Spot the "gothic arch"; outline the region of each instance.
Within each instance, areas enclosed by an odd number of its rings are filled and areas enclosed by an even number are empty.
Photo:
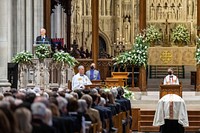
[[[105,35],[105,33],[100,31],[99,34],[99,38],[100,36],[103,40],[104,38],[104,40],[106,44],[106,52],[111,55],[112,55],[112,47],[111,49],[112,43],[110,39],[106,33]],[[86,48],[90,50],[91,50],[92,38],[92,34],[90,34],[90,35],[86,42]]]

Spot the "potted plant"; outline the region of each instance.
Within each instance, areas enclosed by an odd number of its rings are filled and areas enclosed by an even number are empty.
[[[173,29],[171,36],[171,38],[172,42],[179,46],[186,46],[189,41],[189,37],[190,38],[188,30],[184,25],[180,24],[179,25],[174,28],[176,29]]]
[[[160,32],[158,28],[157,29],[154,25],[150,25],[146,30],[145,34],[146,32],[146,38],[147,42],[151,44],[151,46],[155,46],[154,45],[159,43],[160,42],[162,37],[162,33]]]

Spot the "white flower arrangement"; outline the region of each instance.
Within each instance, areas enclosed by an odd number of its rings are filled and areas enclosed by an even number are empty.
[[[33,57],[32,53],[25,51],[18,53],[12,58],[12,62],[16,63],[27,64],[31,64],[32,63],[32,59]]]
[[[74,67],[76,64],[77,62],[78,64],[78,61],[68,53],[66,53],[63,51],[59,52],[54,53],[52,58],[53,60],[54,61],[58,63],[64,63],[65,65],[65,63],[69,65],[70,67]]]
[[[49,58],[50,56],[51,51],[50,50],[48,46],[44,44],[40,44],[42,45],[37,46],[35,50],[35,53],[38,58],[38,59],[42,59],[42,60],[46,58]]]
[[[133,53],[134,53],[133,55],[134,65],[141,67],[139,66],[145,66],[146,68],[148,57],[148,49],[149,45],[145,37],[145,36],[140,34],[140,35],[137,36],[135,40],[135,45],[133,47]]]
[[[200,37],[197,37],[197,41],[196,44],[197,42],[197,47],[195,55],[197,64],[200,64]]]
[[[145,36],[140,34],[140,35],[137,36],[135,40],[135,44],[133,45],[133,49],[129,51],[127,51],[123,53],[122,53],[116,57],[112,59],[115,61],[114,65],[121,65],[125,67],[127,65],[135,65],[140,67],[141,66],[145,66],[146,68],[147,62],[147,57],[148,59],[147,53],[149,45],[145,37]]]
[[[147,42],[151,43],[160,42],[162,37],[162,33],[160,32],[158,28],[153,25],[151,25],[146,29],[145,34],[146,32],[146,38]]]
[[[173,29],[171,36],[171,38],[172,42],[177,43],[182,43],[187,44],[189,42],[189,38],[190,38],[188,29],[183,25],[181,24],[177,26],[176,25],[175,29]]]

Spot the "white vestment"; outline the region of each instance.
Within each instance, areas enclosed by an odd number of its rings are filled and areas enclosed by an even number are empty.
[[[75,75],[74,75],[72,79],[72,90],[79,89],[84,89],[85,87],[85,85],[91,85],[92,83],[89,78],[85,75],[82,75],[82,77],[79,73]]]
[[[179,85],[179,81],[177,77],[176,76],[172,74],[173,75],[167,75],[164,79],[163,85]]]
[[[153,126],[160,126],[165,124],[164,119],[169,119],[178,120],[178,123],[182,125],[184,126],[182,127],[187,127],[189,126],[188,117],[186,106],[184,100],[179,96],[175,94],[168,94],[164,96],[159,100],[157,107],[154,117]]]

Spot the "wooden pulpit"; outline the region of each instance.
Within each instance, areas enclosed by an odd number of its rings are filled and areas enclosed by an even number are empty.
[[[112,78],[110,77],[111,78],[106,78],[105,82],[105,86],[108,87],[114,87],[119,86],[119,80],[117,79]]]
[[[119,86],[124,86],[124,83],[125,79],[128,79],[128,72],[112,72],[112,78],[114,79],[118,79],[119,82]]]
[[[97,87],[100,88],[102,87],[102,84],[93,84],[89,85],[85,85],[85,89],[92,89]]]
[[[178,85],[163,85],[163,83],[161,83],[160,86],[160,97],[161,99],[164,95],[169,94],[175,94],[181,97],[182,97],[182,84],[181,83]]]

